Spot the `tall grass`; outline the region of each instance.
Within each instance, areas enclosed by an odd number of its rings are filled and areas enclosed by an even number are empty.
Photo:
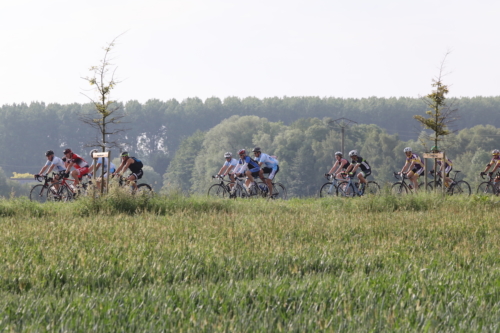
[[[118,195],[99,200],[86,199],[70,204],[37,204],[21,199],[0,201],[0,330],[27,331],[293,331],[498,331],[500,314],[500,226],[497,200],[489,198],[447,198],[423,195],[400,198],[385,196],[350,200],[312,199],[268,202],[263,200],[234,201],[176,195],[145,200]]]

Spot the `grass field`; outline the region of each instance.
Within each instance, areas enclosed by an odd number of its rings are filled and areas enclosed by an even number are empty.
[[[0,331],[100,331],[230,331],[234,332],[303,331],[418,331],[441,332],[500,331],[500,204],[496,198],[471,197],[466,199],[425,196],[358,198],[349,200],[311,199],[267,202],[263,200],[213,200],[203,197],[158,197],[148,201],[116,195],[101,201],[83,200],[69,204],[50,203],[41,205],[21,199],[0,200]]]

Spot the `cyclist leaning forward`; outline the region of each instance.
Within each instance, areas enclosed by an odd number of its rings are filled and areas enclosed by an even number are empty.
[[[135,190],[137,190],[136,180],[141,179],[143,175],[143,162],[135,157],[130,157],[128,152],[122,152],[121,157],[122,160],[120,165],[117,170],[112,174],[121,176],[120,172],[124,172],[127,168],[131,171],[130,175],[126,179],[131,182]]]
[[[492,177],[494,172],[499,168],[500,164],[500,150],[496,149],[495,148],[492,152],[492,159],[486,166],[483,172],[480,173],[481,176],[484,176],[491,166],[493,166],[493,170],[489,173],[491,178]],[[497,174],[497,175],[494,180],[494,183],[497,184],[500,180],[500,175]]]
[[[445,176],[445,185],[447,188],[450,184],[453,185],[456,183],[450,178],[449,179],[449,174],[452,170],[453,169],[452,165],[452,161],[448,158],[446,158],[446,160],[444,164]],[[438,174],[442,174],[443,165],[442,160],[443,159],[437,159],[437,164],[439,167]],[[438,147],[437,146],[433,146],[430,151],[433,153],[439,153],[440,151]],[[431,170],[430,172],[432,175],[435,171],[436,170]]]
[[[261,169],[259,173],[259,177],[267,184],[269,191],[269,196],[272,196],[273,188],[272,181],[276,175],[279,171],[279,162],[276,158],[272,157],[267,154],[261,153],[261,147],[256,147],[252,150]],[[264,178],[264,174],[268,174],[268,178]]]
[[[246,149],[242,149],[237,152],[240,158],[238,162],[238,170],[245,170],[246,168],[245,174],[247,177],[245,184],[247,188],[254,184],[254,177],[259,177],[261,169],[258,163],[250,157],[246,155]],[[234,174],[237,176],[242,176],[243,173]]]
[[[74,186],[76,187],[79,185],[81,177],[89,173],[89,166],[87,162],[80,156],[72,152],[71,148],[64,149],[65,158],[61,159],[65,162],[66,168],[66,176],[72,175],[74,179]],[[76,170],[71,171],[72,166]]]
[[[334,174],[334,178],[339,178],[342,176],[342,172],[345,172],[350,165],[350,163],[347,159],[343,158],[343,156],[342,152],[338,151],[335,154],[335,158],[336,160],[329,172],[324,175],[328,177],[328,178]]]
[[[404,148],[404,152],[406,156],[406,160],[405,164],[399,174],[403,174],[406,172],[408,178],[412,183],[415,190],[418,190],[418,179],[420,175],[424,172],[424,164],[421,158],[417,154],[413,154],[411,146]]]
[[[355,172],[359,169],[362,170],[356,175],[360,182],[360,186],[359,190],[362,194],[367,183],[366,179],[371,173],[371,168],[367,161],[360,156],[358,156],[357,150],[351,150],[349,153],[349,157],[351,157],[351,163],[349,167],[348,167],[346,171],[350,176],[354,176]]]
[[[234,174],[234,173],[238,164],[238,160],[234,158],[232,158],[232,154],[231,152],[227,152],[223,155],[226,160],[223,164],[217,175],[222,178],[229,174],[229,177],[231,181],[230,185],[229,183],[231,190],[234,186],[235,181]]]

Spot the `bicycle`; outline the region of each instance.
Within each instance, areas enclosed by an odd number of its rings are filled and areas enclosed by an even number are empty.
[[[283,184],[276,182],[272,182],[273,194],[268,198],[273,199],[279,199],[286,200],[287,198],[287,193],[286,189]],[[260,190],[260,192],[261,196],[266,197],[269,191],[268,185],[264,182],[261,180],[255,183],[257,184],[257,185]]]
[[[322,198],[332,196],[337,196],[338,194],[338,190],[337,190],[339,179],[338,180],[335,175],[325,174],[325,177],[328,181],[320,187],[319,196]]]
[[[343,197],[350,197],[368,195],[376,195],[380,194],[380,186],[374,181],[367,181],[363,188],[360,189],[360,183],[358,182],[353,183],[352,179],[353,175],[342,173],[346,176],[346,180],[339,181],[337,188],[337,195]]]
[[[231,197],[231,188],[228,184],[232,182],[228,180],[224,180],[223,177],[217,176],[219,175],[215,175],[211,177],[214,179],[220,179],[220,183],[214,184],[209,187],[207,195],[209,196],[222,198]],[[234,198],[237,195],[233,195]]]
[[[67,184],[63,181],[53,182],[53,178],[44,175],[35,177],[36,180],[40,182],[44,181],[44,184],[40,184],[33,186],[30,192],[30,200],[39,202],[44,203],[47,201],[63,201],[61,202],[71,201],[73,198],[73,193]],[[56,186],[57,183],[60,186]]]
[[[447,186],[445,183],[445,187],[447,187],[446,194],[451,195],[462,195],[471,196],[471,188],[469,184],[465,181],[461,180],[460,181],[456,181],[457,174],[462,171],[457,170],[452,171],[456,173],[452,179],[452,183]],[[443,183],[442,182],[442,178],[441,173],[438,173],[438,178],[436,182],[432,181],[427,184],[427,191],[431,191],[435,188],[437,188],[439,192],[442,188]],[[433,174],[430,172],[431,176]]]
[[[120,175],[118,179],[118,183],[119,187],[123,187],[124,188],[129,187],[130,191],[132,195],[143,195],[151,197],[155,194],[154,193],[151,186],[150,185],[145,183],[137,184],[137,189],[135,186],[131,185],[131,182],[137,183],[137,179],[132,181],[127,180],[127,178],[123,176]]]
[[[494,179],[500,176],[500,172],[497,172],[494,177],[492,172],[487,174],[482,172],[481,175],[481,179],[485,179],[486,174],[487,176],[488,181],[480,183],[477,189],[477,194],[480,195],[497,195],[497,197],[500,193],[500,188],[499,186],[500,182],[495,183]]]
[[[406,172],[401,175],[397,172],[393,172],[394,177],[398,180],[401,180],[392,184],[391,193],[395,195],[405,195],[409,193],[413,193],[415,190],[412,184],[411,183],[407,184],[405,180],[408,179]],[[420,183],[419,184],[419,188],[424,188],[424,183],[422,182]]]

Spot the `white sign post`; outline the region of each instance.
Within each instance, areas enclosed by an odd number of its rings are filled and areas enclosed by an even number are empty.
[[[435,163],[434,164],[435,172],[437,172],[437,165],[436,161],[437,159],[441,159],[442,167],[442,189],[443,195],[445,192],[445,183],[446,177],[445,179],[446,174],[445,161],[445,154],[444,152],[441,152],[437,153],[424,153],[423,155],[425,162],[424,169],[425,167],[425,182],[424,186],[427,187],[427,159],[434,159]],[[436,181],[435,179],[434,186],[434,191],[436,191]]]
[[[106,187],[106,193],[108,193],[109,176],[110,164],[110,153],[111,152],[108,151],[104,152],[95,152],[91,155],[94,160],[94,164],[93,162],[94,167],[93,174],[93,180],[95,183],[95,176],[96,166],[98,158],[102,158],[107,159],[107,168],[108,172],[106,172],[106,179],[105,183]],[[104,180],[102,176],[104,173],[104,163],[102,163],[101,168],[102,166],[101,173],[101,194],[105,192],[103,188],[104,184]]]

